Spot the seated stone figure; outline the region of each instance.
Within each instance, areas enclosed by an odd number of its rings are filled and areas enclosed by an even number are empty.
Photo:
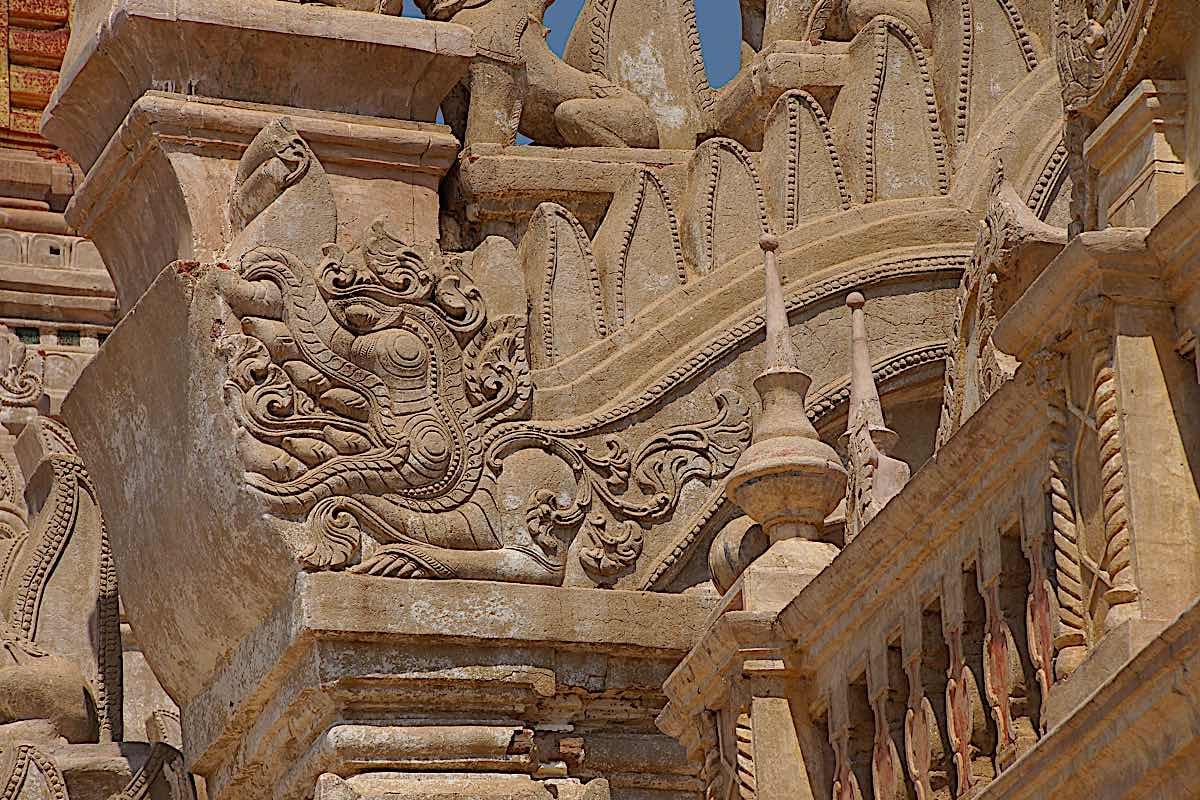
[[[584,72],[565,63],[548,48],[543,17],[552,0],[417,0],[417,4],[428,18],[462,24],[473,30],[478,51],[464,85],[442,104],[447,120],[466,143],[512,144],[519,131],[541,145],[658,148],[659,134],[654,118],[645,102],[633,93],[598,74]]]

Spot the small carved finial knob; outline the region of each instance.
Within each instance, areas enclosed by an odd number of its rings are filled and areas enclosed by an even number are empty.
[[[846,305],[853,309],[857,309],[862,308],[865,304],[865,297],[859,292],[855,291],[846,296]]]
[[[773,252],[777,250],[779,246],[779,240],[777,236],[771,233],[766,233],[761,236],[759,242],[760,248],[765,252]]]

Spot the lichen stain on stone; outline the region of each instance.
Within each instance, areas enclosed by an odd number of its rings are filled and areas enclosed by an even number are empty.
[[[660,48],[654,44],[655,34],[650,30],[638,45],[636,56],[628,52],[622,53],[619,62],[619,72],[622,82],[629,86],[635,93],[645,99],[651,110],[660,123],[670,128],[682,128],[686,121],[687,111],[677,100],[669,87]]]

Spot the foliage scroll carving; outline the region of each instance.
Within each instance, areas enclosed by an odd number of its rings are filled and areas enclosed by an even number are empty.
[[[527,319],[513,315],[489,318],[483,296],[455,259],[444,257],[436,246],[411,245],[394,235],[382,219],[371,225],[359,246],[348,252],[333,244],[321,245],[319,263],[306,263],[289,242],[277,235],[251,244],[219,278],[220,290],[241,330],[221,336],[218,348],[227,362],[226,403],[235,420],[246,484],[282,520],[303,520],[311,544],[299,559],[308,570],[343,570],[395,577],[466,578],[555,583],[562,581],[569,552],[576,552],[583,570],[603,585],[632,570],[641,552],[644,528],[671,518],[689,481],[713,481],[728,472],[750,439],[749,408],[739,395],[722,392],[713,418],[652,433],[634,450],[616,433],[594,444],[595,433],[533,422]],[[494,523],[502,516],[497,487],[507,457],[534,449],[565,465],[575,480],[571,493],[535,485],[528,495],[517,534]],[[290,183],[258,213],[278,215],[300,183]],[[295,136],[284,153],[290,161],[317,162],[301,138]],[[298,180],[327,181],[319,167]],[[234,224],[253,226],[253,217]]]

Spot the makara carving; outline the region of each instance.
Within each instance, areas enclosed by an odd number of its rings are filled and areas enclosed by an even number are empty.
[[[530,422],[532,391],[525,319],[514,315],[489,318],[482,295],[461,270],[434,246],[407,245],[376,221],[353,254],[329,244],[316,249],[312,236],[332,235],[325,225],[289,238],[268,225],[269,236],[245,236],[265,217],[284,218],[290,205],[326,194],[305,184],[327,182],[313,153],[284,119],[265,128],[249,149],[240,174],[285,175],[250,215],[232,215],[236,267],[222,274],[222,293],[240,321],[241,332],[222,336],[219,346],[228,361],[227,403],[240,428],[239,445],[247,483],[281,519],[305,519],[313,545],[300,557],[304,568],[403,577],[492,579],[544,583],[561,582],[572,542],[581,535],[578,560],[597,583],[607,584],[631,569],[642,549],[644,528],[670,518],[689,480],[709,481],[728,472],[749,440],[749,407],[736,393],[718,394],[716,415],[705,421],[661,430],[632,450],[620,435],[606,435],[598,446],[587,441],[593,430]],[[522,510],[502,507],[497,491],[507,457],[532,449],[568,468],[575,486],[568,492],[534,485]],[[319,263],[307,263],[295,253],[321,251]],[[362,539],[374,543],[364,555]]]

